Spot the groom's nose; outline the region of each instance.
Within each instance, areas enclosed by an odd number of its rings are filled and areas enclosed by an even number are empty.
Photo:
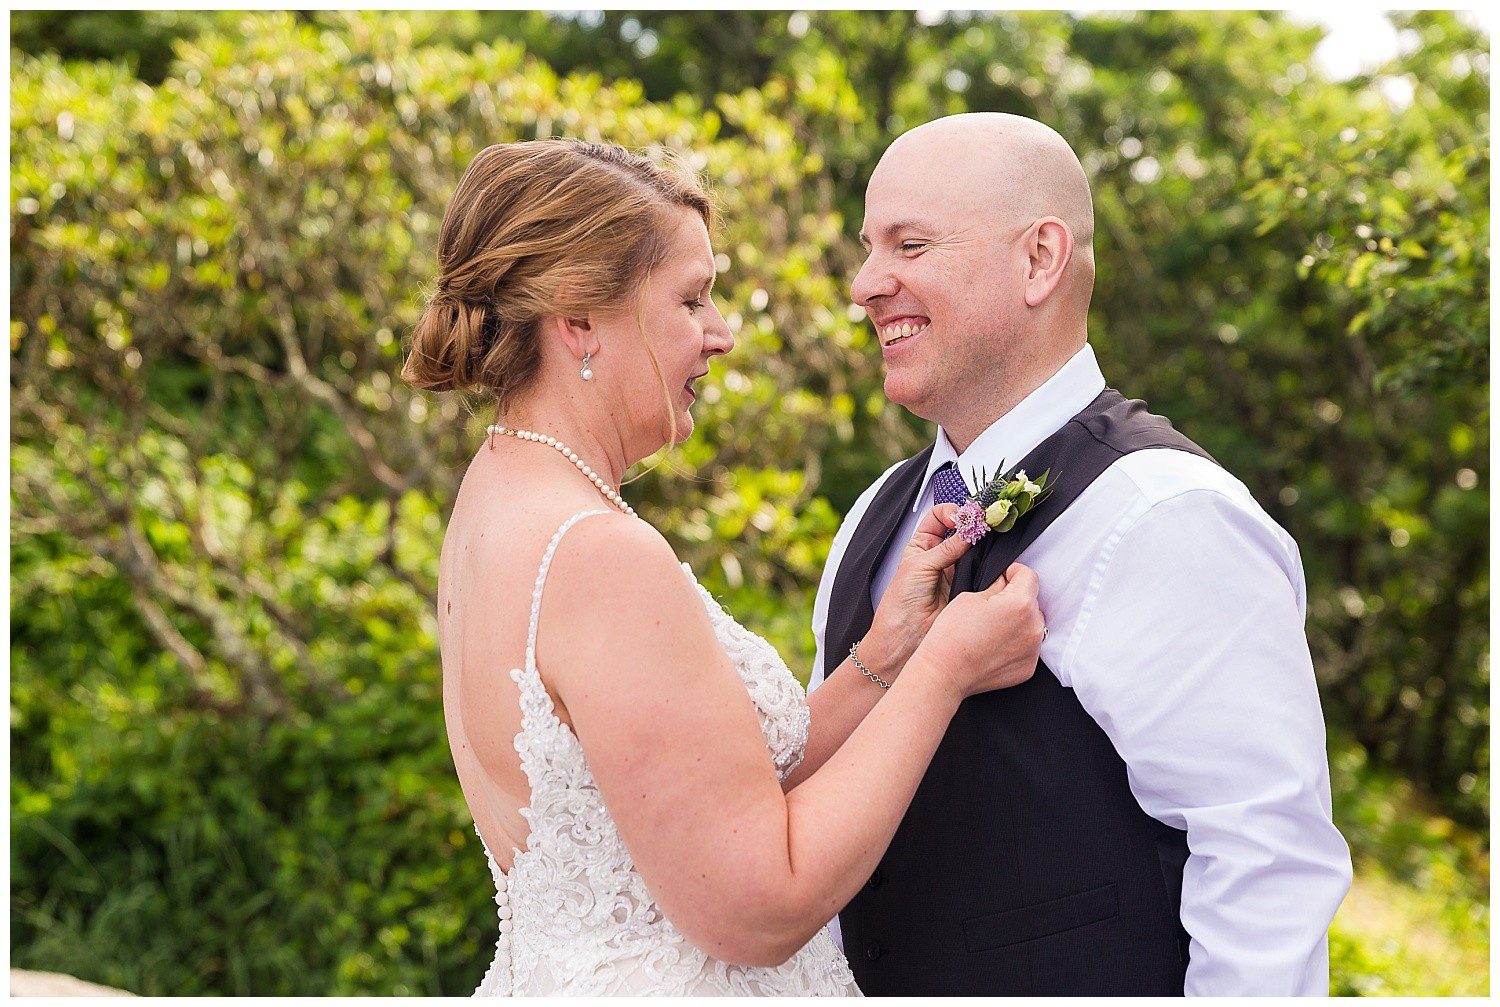
[[[850,293],[853,301],[868,310],[873,299],[883,296],[893,296],[897,291],[899,286],[888,267],[883,262],[881,256],[873,253],[868,256],[851,283]]]

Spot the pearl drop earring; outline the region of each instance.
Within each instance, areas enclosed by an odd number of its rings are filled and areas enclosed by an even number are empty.
[[[586,352],[583,361],[583,365],[579,376],[585,381],[589,381],[593,379],[593,372],[590,366],[591,353]]]

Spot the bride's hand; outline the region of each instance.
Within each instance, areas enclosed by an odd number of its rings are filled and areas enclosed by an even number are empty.
[[[882,597],[870,630],[859,644],[859,659],[888,680],[893,679],[918,647],[949,600],[954,565],[971,546],[958,534],[947,534],[955,525],[956,504],[946,503],[934,506],[923,518],[904,550],[890,584]]]

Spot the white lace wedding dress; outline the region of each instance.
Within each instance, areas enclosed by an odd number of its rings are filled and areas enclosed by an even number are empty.
[[[484,845],[496,887],[500,934],[493,962],[473,995],[860,995],[848,965],[826,928],[779,967],[747,967],[714,959],[690,943],[658,909],[608,814],[577,737],[558,718],[536,667],[535,648],[539,610],[547,570],[560,540],[575,521],[607,511],[591,510],[572,516],[554,535],[543,556],[532,596],[525,665],[510,672],[520,691],[522,722],[514,743],[531,788],[531,805],[522,812],[532,832],[507,876]],[[769,753],[783,781],[802,759],[810,720],[804,692],[773,647],[735,622],[682,564],[703,599],[718,638],[744,682],[756,708]]]

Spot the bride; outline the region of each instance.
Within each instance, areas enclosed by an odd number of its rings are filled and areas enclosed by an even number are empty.
[[[417,326],[403,378],[432,391],[484,390],[496,398],[497,418],[466,470],[442,545],[438,597],[445,716],[454,762],[496,884],[500,937],[477,995],[740,994],[859,995],[847,964],[824,926],[872,875],[959,703],[969,695],[1014,685],[1033,674],[1042,630],[1033,574],[1018,564],[989,591],[947,598],[951,567],[966,548],[946,503],[924,518],[863,642],[810,701],[771,646],[736,623],[617,492],[630,466],[691,434],[695,383],[734,340],[713,300],[712,203],[693,177],[619,148],[568,139],[494,145],[479,153],[462,178],[441,227],[437,289]]]

